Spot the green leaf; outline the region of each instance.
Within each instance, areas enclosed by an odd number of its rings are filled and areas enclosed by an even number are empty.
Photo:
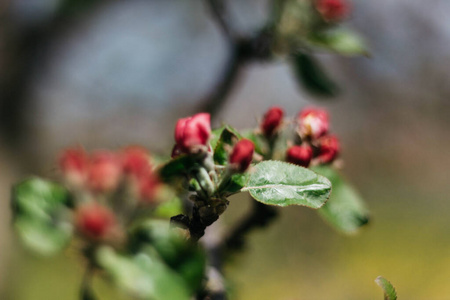
[[[146,249],[134,255],[125,255],[117,253],[113,248],[105,246],[97,250],[96,257],[97,263],[104,269],[113,281],[120,288],[132,296],[139,299],[178,300],[189,300],[191,296],[187,285],[183,278],[174,271],[168,267],[152,249]]]
[[[227,125],[223,130],[217,143],[214,149],[214,160],[216,164],[222,165],[226,165],[228,161],[228,153],[227,148],[233,146],[234,142],[242,138],[242,137],[238,131],[230,126]]]
[[[311,56],[305,53],[297,53],[292,56],[291,65],[296,76],[298,82],[308,91],[313,94],[320,96],[329,97],[336,96],[339,90],[337,86],[328,76],[322,68],[318,61]]]
[[[199,288],[203,279],[206,262],[205,254],[197,245],[188,241],[176,231],[169,229],[169,222],[152,220],[143,223],[133,230],[132,234],[134,239],[133,246],[134,251],[140,251],[140,249],[150,246],[156,251],[164,263],[182,277],[186,282],[192,293]]]
[[[353,31],[346,28],[339,27],[329,30],[325,30],[313,33],[308,37],[307,41],[311,46],[316,47],[323,48],[335,52],[339,54],[350,56],[360,55],[369,56],[369,51],[366,46],[365,43],[361,37]]]
[[[159,168],[159,173],[160,177],[163,181],[167,182],[171,180],[175,177],[185,174],[197,164],[195,158],[189,155],[181,155],[171,160]]]
[[[316,209],[324,205],[330,196],[331,188],[331,184],[329,180],[322,176],[317,174],[312,171],[302,167],[287,163],[278,161],[265,161],[256,165],[251,171],[249,181],[241,191],[249,191],[252,197],[256,200],[265,204],[282,206],[295,205],[305,206]]]
[[[170,200],[165,201],[157,206],[154,212],[154,216],[157,217],[166,218],[170,218],[173,216],[183,213],[183,208],[181,199],[177,197],[174,197]]]
[[[346,182],[336,170],[329,166],[317,166],[311,169],[327,178],[328,178],[332,184],[333,190],[329,200],[318,212],[321,217],[336,229],[344,233],[351,234],[357,232],[360,228],[368,223],[369,219],[369,213],[363,201],[353,187]]]
[[[12,201],[14,225],[20,237],[26,246],[35,251],[43,255],[51,255],[63,249],[69,242],[72,235],[72,225],[66,217],[70,203],[70,197],[68,191],[58,184],[38,178],[31,178],[15,185],[12,192]]]
[[[387,300],[396,300],[397,298],[396,290],[395,289],[391,283],[388,280],[381,276],[378,276],[375,281],[383,290],[384,292],[384,299]]]
[[[210,143],[211,149],[215,149],[223,131],[226,127],[227,126],[223,126],[217,129],[212,130],[210,138]]]

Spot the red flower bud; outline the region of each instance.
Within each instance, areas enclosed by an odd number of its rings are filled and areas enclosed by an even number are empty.
[[[59,161],[59,166],[67,182],[72,185],[78,187],[82,186],[85,180],[87,168],[88,170],[88,164],[89,164],[87,155],[83,148],[70,148],[63,151],[60,156]]]
[[[348,17],[351,9],[350,4],[347,0],[316,0],[315,5],[316,8],[325,21],[330,22],[337,22],[342,20]]]
[[[162,183],[156,175],[152,173],[147,173],[146,175],[142,175],[138,180],[137,184],[138,188],[138,196],[141,201],[145,203],[152,203],[156,201],[158,197],[158,194],[162,185]]]
[[[191,153],[196,151],[202,146],[207,146],[210,136],[211,132],[210,121],[210,114],[206,113],[200,113],[190,117],[179,119],[176,125],[175,132],[175,136],[176,144],[181,152],[186,153]]]
[[[332,135],[328,135],[323,137],[319,139],[319,154],[317,158],[321,163],[331,163],[338,155],[340,150],[340,146],[338,138]]]
[[[120,181],[122,173],[122,166],[119,157],[114,153],[106,151],[100,151],[95,153],[91,156],[89,169],[88,171],[87,184],[90,189],[95,192],[108,192],[114,190],[118,185]]]
[[[305,108],[300,112],[298,116],[299,130],[300,134],[304,137],[309,137],[313,139],[316,139],[324,135],[328,132],[329,126],[329,119],[327,111],[321,109],[311,108]]]
[[[105,237],[109,233],[114,226],[115,222],[115,217],[113,213],[107,208],[99,204],[94,202],[94,203],[85,204],[78,208],[76,212],[75,219],[75,223],[77,230],[87,237],[95,239],[100,239]]]
[[[249,166],[252,161],[254,150],[254,143],[247,139],[242,139],[235,145],[233,150],[229,158],[229,163],[235,165],[237,169],[237,171],[242,172],[244,172]]]
[[[137,146],[131,146],[122,150],[121,157],[122,162],[122,166],[124,173],[128,175],[139,176],[144,173],[149,171],[151,168],[150,158],[147,150],[141,147]]]
[[[301,146],[296,145],[289,148],[286,153],[286,160],[291,163],[304,167],[308,167],[311,161],[313,154],[312,148],[308,145],[299,145]]]
[[[271,107],[265,114],[262,122],[260,126],[261,129],[263,133],[266,137],[269,137],[273,135],[277,130],[281,124],[284,115],[284,111],[279,107]]]

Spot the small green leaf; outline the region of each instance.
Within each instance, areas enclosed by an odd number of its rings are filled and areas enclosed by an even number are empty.
[[[204,274],[206,260],[205,255],[197,245],[187,241],[184,237],[179,235],[177,231],[171,230],[168,222],[152,220],[143,223],[133,230],[133,248],[138,251],[143,248],[150,246],[156,251],[165,264],[177,273],[186,281],[189,288],[193,292],[200,287]]]
[[[162,300],[171,300],[175,299],[184,300],[189,300],[191,296],[187,285],[181,276],[167,266],[152,249],[140,252],[134,255],[125,255],[117,253],[113,248],[105,246],[97,250],[96,257],[97,263],[105,270],[110,277],[122,290],[139,299],[146,299],[151,300],[155,299]]]
[[[335,52],[339,54],[350,56],[361,55],[368,56],[369,52],[365,44],[365,43],[359,35],[353,31],[346,28],[340,27],[338,28],[334,28],[330,30],[325,30],[312,33],[308,38],[307,41],[311,46],[322,48]]]
[[[183,208],[181,199],[177,197],[173,197],[172,199],[165,201],[157,206],[154,212],[154,216],[164,218],[170,218],[173,216],[183,213]]]
[[[357,232],[360,228],[368,223],[369,219],[369,212],[359,194],[342,178],[338,172],[329,166],[315,166],[312,170],[328,178],[332,184],[333,190],[329,200],[318,212],[321,217],[336,229],[344,233],[351,234]]]
[[[70,203],[70,197],[68,191],[58,184],[38,178],[31,178],[15,185],[12,192],[12,201],[14,225],[19,235],[26,246],[42,255],[51,255],[63,249],[70,241],[72,234],[72,225],[66,217]]]
[[[295,205],[305,206],[316,209],[324,205],[330,196],[331,188],[331,184],[329,180],[322,176],[317,174],[312,171],[302,167],[287,163],[278,161],[265,161],[256,165],[251,171],[249,181],[241,191],[249,191],[253,198],[265,204],[282,206]]]
[[[159,174],[162,180],[166,182],[170,181],[175,177],[185,174],[197,164],[195,158],[190,155],[182,155],[175,158],[163,165],[159,169]]]
[[[242,137],[237,130],[236,130],[230,126],[226,125],[222,132],[218,141],[214,149],[214,160],[216,164],[222,165],[226,165],[228,161],[228,155],[227,146],[231,147],[234,144],[235,140],[241,139]]]
[[[223,126],[217,129],[212,130],[210,138],[210,143],[211,149],[215,149],[223,131],[226,127],[227,126]]]
[[[336,96],[339,90],[337,86],[328,76],[322,68],[318,61],[311,56],[305,53],[297,53],[292,56],[291,64],[296,77],[298,82],[308,91],[319,96],[329,97]]]
[[[384,300],[396,300],[397,298],[396,290],[395,289],[391,283],[388,280],[381,276],[378,276],[375,281],[383,290],[384,292]]]

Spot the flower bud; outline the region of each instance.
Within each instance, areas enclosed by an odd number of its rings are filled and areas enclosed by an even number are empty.
[[[296,145],[289,148],[286,153],[286,160],[291,163],[304,167],[308,167],[311,161],[313,154],[312,148],[308,145],[304,144],[306,145],[299,145],[301,146]]]
[[[277,131],[281,124],[284,115],[284,111],[279,107],[271,107],[265,114],[261,124],[260,125],[261,130],[263,134],[267,137],[269,137],[273,135]]]
[[[95,239],[101,239],[107,236],[111,231],[115,224],[115,217],[113,213],[108,208],[101,205],[97,203],[93,202],[93,203],[84,204],[77,209],[75,216],[75,224],[78,231],[84,235],[90,238]]]
[[[100,152],[93,153],[90,159],[90,164],[88,172],[87,183],[88,187],[94,192],[109,192],[117,188],[119,184],[121,178],[122,172],[122,166],[119,157],[114,153],[106,151],[98,151]]]
[[[351,9],[350,4],[347,0],[316,0],[315,5],[316,9],[325,21],[330,22],[337,22],[342,20],[348,17]]]
[[[153,173],[149,172],[144,175],[143,174],[138,178],[137,185],[138,198],[145,203],[152,203],[157,202],[159,193],[163,185],[159,178]]]
[[[81,187],[85,181],[87,169],[89,164],[87,155],[83,148],[70,148],[63,151],[60,156],[58,163],[59,163],[59,167],[62,172],[65,179],[70,185],[77,187]]]
[[[298,129],[300,134],[304,137],[313,138],[311,139],[316,139],[324,135],[328,132],[329,126],[329,119],[327,111],[321,109],[311,108],[305,108],[299,113],[298,118],[299,127]]]
[[[317,158],[319,162],[324,164],[329,163],[331,163],[338,155],[340,151],[340,146],[338,138],[332,135],[328,135],[319,139],[319,153]]]
[[[236,169],[236,171],[240,172],[244,172],[249,166],[252,161],[254,150],[254,146],[253,142],[247,139],[243,139],[237,142],[229,158],[229,163],[233,165]]]
[[[192,153],[197,151],[203,147],[207,147],[209,140],[211,132],[210,121],[210,114],[206,113],[200,113],[190,117],[179,119],[176,125],[175,131],[175,135],[176,145],[179,150],[184,153]]]
[[[122,150],[121,154],[122,168],[125,174],[135,176],[139,176],[144,173],[149,171],[151,168],[150,158],[147,150],[141,147],[137,146],[131,146]]]

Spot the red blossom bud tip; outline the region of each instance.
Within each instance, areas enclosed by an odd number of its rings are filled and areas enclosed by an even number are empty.
[[[261,130],[266,137],[270,137],[271,136],[277,131],[281,124],[284,115],[284,111],[279,107],[271,107],[265,114],[262,122],[260,126]]]
[[[122,167],[120,157],[114,153],[106,151],[100,151],[92,154],[90,160],[90,164],[88,173],[87,184],[90,189],[94,192],[108,192],[116,189],[120,181],[122,173]]]
[[[332,135],[328,135],[323,137],[319,139],[319,154],[317,158],[322,164],[331,163],[338,155],[340,151],[340,145],[339,141],[337,137]]]
[[[210,136],[211,132],[210,121],[210,114],[206,113],[200,113],[190,117],[179,119],[176,125],[175,132],[175,136],[176,144],[181,152],[186,153],[190,153],[194,152],[198,150],[199,146],[207,146]]]
[[[254,150],[254,146],[253,142],[247,139],[243,139],[237,142],[229,158],[229,163],[235,165],[237,169],[237,171],[242,172],[244,172],[249,166],[252,161]]]
[[[101,205],[97,203],[89,203],[81,206],[77,209],[75,217],[75,224],[78,231],[89,238],[98,239],[104,238],[108,233],[110,233],[115,224],[115,216],[108,208]]]
[[[128,175],[139,176],[144,173],[151,169],[150,157],[148,151],[144,148],[137,146],[131,146],[122,150],[121,154],[122,166],[124,173]]]
[[[328,132],[329,126],[329,117],[327,111],[321,109],[313,108],[305,108],[298,114],[299,131],[302,137],[308,137],[314,139],[316,139],[324,135]]]
[[[330,22],[337,22],[342,20],[348,17],[350,13],[351,9],[350,3],[346,0],[316,0],[315,5],[316,9],[325,21]]]
[[[308,145],[299,145],[301,146],[296,145],[289,148],[286,153],[286,160],[291,163],[304,167],[308,167],[311,161],[313,154],[312,148]]]
[[[81,148],[70,148],[63,151],[60,156],[58,161],[60,170],[62,171],[66,181],[70,184],[78,187],[82,186],[85,180],[86,174],[88,167],[88,158],[86,152]]]
[[[145,203],[153,203],[157,201],[159,192],[161,187],[162,187],[162,183],[156,175],[152,173],[148,173],[144,176],[141,176],[137,182],[138,186],[138,196],[141,201]]]

